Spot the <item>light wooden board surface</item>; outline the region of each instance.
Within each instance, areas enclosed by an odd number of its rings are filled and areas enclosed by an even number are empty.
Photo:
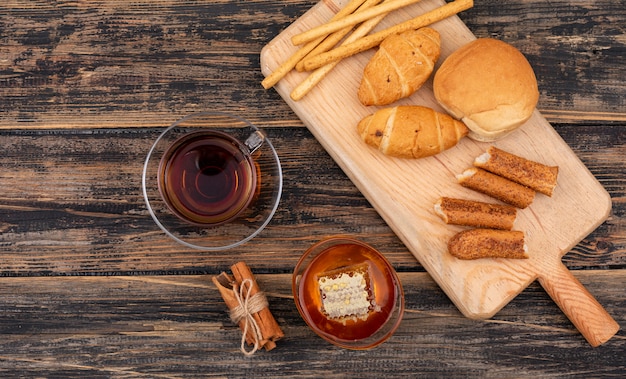
[[[519,212],[515,228],[525,232],[530,256],[529,260],[506,260],[486,259],[471,261],[458,260],[447,253],[447,241],[463,228],[444,224],[433,211],[433,204],[441,195],[487,201],[492,199],[457,185],[455,175],[470,167],[474,159],[490,145],[466,138],[455,147],[437,156],[416,160],[387,157],[362,142],[356,131],[357,122],[379,108],[362,106],[356,95],[363,68],[375,51],[371,50],[342,61],[327,77],[302,100],[294,103],[288,95],[308,74],[292,71],[274,87],[391,227],[465,316],[472,318],[490,318],[532,282],[537,279],[592,344],[602,343],[617,331],[612,319],[583,287],[571,275],[561,262],[561,257],[607,218],[611,208],[610,196],[538,111],[520,129],[493,144],[515,154],[550,165],[560,166],[558,184],[552,198],[539,194],[530,207]],[[345,0],[330,0],[319,3],[265,46],[261,54],[261,70],[266,76],[298,49],[289,40],[292,35],[323,23],[345,4]],[[452,17],[431,26],[441,33],[442,51],[438,65],[456,49],[476,38],[458,17]],[[407,8],[394,12],[385,18],[377,30],[400,22],[443,4],[440,0],[425,0]],[[443,111],[434,98],[431,79],[414,95],[395,104],[419,104]]]

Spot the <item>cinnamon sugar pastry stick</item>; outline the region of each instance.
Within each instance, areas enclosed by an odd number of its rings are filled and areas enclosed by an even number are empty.
[[[452,237],[448,244],[448,249],[450,254],[460,259],[501,258],[528,259],[527,248],[522,231],[508,231],[489,229],[471,229],[459,233]]]
[[[463,186],[488,195],[506,203],[522,209],[531,204],[534,199],[535,191],[529,188],[497,175],[491,173],[479,168],[469,168],[457,177],[458,182]]]
[[[558,166],[549,166],[526,159],[491,146],[486,152],[475,159],[474,166],[481,168],[533,189],[548,196],[552,196],[553,191],[557,183]]]
[[[436,213],[448,224],[507,230],[513,229],[517,213],[517,209],[515,207],[508,205],[492,204],[478,201],[441,197],[435,204],[434,208]]]

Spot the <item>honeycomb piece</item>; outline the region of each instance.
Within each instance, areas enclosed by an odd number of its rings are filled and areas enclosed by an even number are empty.
[[[322,311],[328,319],[345,322],[349,319],[359,319],[366,320],[369,314],[375,307],[368,271],[369,266],[366,264],[359,264],[345,267],[340,269],[322,273],[318,277],[318,284],[322,299]]]

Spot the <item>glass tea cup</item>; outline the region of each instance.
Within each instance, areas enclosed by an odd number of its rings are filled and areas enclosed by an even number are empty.
[[[187,246],[203,250],[222,250],[237,246],[256,236],[270,221],[278,206],[282,190],[282,175],[280,163],[275,150],[266,135],[256,127],[243,119],[227,113],[217,112],[205,112],[188,116],[174,123],[159,136],[151,148],[145,161],[142,179],[143,194],[149,211],[156,224],[170,237]]]
[[[309,248],[302,256],[296,265],[292,278],[292,290],[297,309],[304,320],[313,331],[328,342],[344,348],[356,350],[370,349],[386,341],[397,330],[404,313],[404,297],[402,285],[394,269],[381,253],[369,245],[352,238],[337,236],[320,241]]]

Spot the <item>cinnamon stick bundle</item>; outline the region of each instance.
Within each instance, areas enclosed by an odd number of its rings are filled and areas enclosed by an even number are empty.
[[[284,334],[267,306],[266,300],[257,283],[252,272],[244,262],[239,262],[231,266],[233,277],[224,272],[217,276],[212,277],[213,282],[219,291],[227,306],[230,311],[232,317],[233,312],[241,313],[242,300],[245,304],[248,300],[255,298],[262,297],[263,306],[259,309],[241,318],[238,323],[243,333],[246,343],[250,345],[255,345],[255,351],[257,346],[260,348],[264,348],[269,351],[276,347],[276,341],[284,336]],[[256,328],[250,325],[250,320],[246,317],[251,317],[258,327],[258,336]],[[248,299],[240,299],[240,293],[248,295]],[[246,352],[242,342],[242,351]]]

